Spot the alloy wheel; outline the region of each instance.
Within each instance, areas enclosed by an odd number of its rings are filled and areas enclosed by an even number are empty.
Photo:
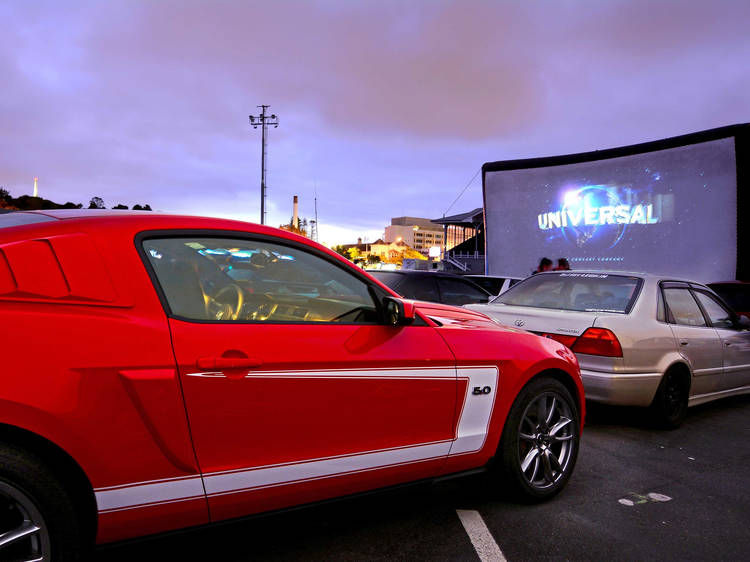
[[[49,532],[41,513],[32,500],[23,491],[4,481],[0,481],[0,560],[32,562],[50,561],[50,541]]]
[[[553,487],[564,477],[573,457],[574,453],[576,430],[573,414],[569,405],[560,395],[554,392],[544,392],[530,402],[522,415],[519,430],[518,450],[521,472],[528,485],[538,490],[542,490]]]

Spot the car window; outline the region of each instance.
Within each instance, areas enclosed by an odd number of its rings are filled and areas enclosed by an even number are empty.
[[[489,295],[464,280],[445,277],[438,277],[438,284],[441,296],[441,302],[448,304],[461,305],[471,303],[486,303],[489,299]]]
[[[378,321],[377,307],[366,282],[339,266],[305,250],[267,241],[221,238],[164,238],[144,240],[143,247],[173,315],[187,319],[232,322],[320,322],[373,323]]]
[[[672,318],[673,323],[691,326],[706,326],[706,322],[698,305],[691,293],[687,288],[664,288],[664,297],[668,308]]]
[[[498,277],[491,277],[471,276],[470,280],[478,285],[487,291],[494,295],[498,294],[501,290],[505,279]]]
[[[657,320],[661,322],[667,322],[665,308],[663,297],[661,290],[659,290],[657,294]]]
[[[390,271],[368,271],[371,275],[389,287],[395,290],[404,278],[402,274]]]
[[[439,302],[440,297],[433,275],[406,275],[404,280],[395,290],[407,298],[411,299],[435,302]]]
[[[696,291],[695,295],[706,313],[712,326],[723,328],[732,328],[734,325],[732,318],[732,314],[710,294],[700,291]]]
[[[626,313],[630,310],[642,283],[641,278],[618,275],[591,273],[572,273],[540,274],[528,278],[516,284],[498,297],[492,302],[512,305],[580,311]]]

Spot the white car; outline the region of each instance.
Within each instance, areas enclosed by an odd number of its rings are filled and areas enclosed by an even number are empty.
[[[750,393],[750,322],[739,317],[708,287],[694,282],[638,273],[591,271],[562,271],[536,274],[519,283],[487,304],[470,304],[465,307],[484,313],[500,323],[518,327],[562,342],[574,351],[579,361],[587,399],[613,405],[651,406],[661,425],[674,428],[681,423],[689,406],[732,395]]]

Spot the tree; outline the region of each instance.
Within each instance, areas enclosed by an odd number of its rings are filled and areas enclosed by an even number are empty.
[[[331,248],[333,251],[344,257],[351,260],[350,255],[347,247],[343,245],[336,245]]]
[[[111,208],[117,210],[127,210],[128,208],[128,206],[127,205],[119,204]]]
[[[11,197],[9,192],[4,188],[0,187],[0,201],[10,202],[12,198]]]
[[[96,196],[91,198],[88,209],[105,209],[104,203],[102,199]]]
[[[294,221],[292,216],[288,224],[284,224],[280,225],[280,228],[303,236],[307,236],[308,219],[304,218],[298,218],[298,227],[294,228]]]

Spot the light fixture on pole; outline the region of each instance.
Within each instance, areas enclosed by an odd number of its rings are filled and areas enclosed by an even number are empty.
[[[278,127],[279,122],[278,118],[275,114],[267,115],[266,110],[270,105],[259,105],[261,112],[258,116],[250,115],[249,120],[254,129],[260,126],[262,131],[261,171],[261,196],[260,223],[265,225],[265,193],[266,189],[265,174],[266,133],[267,126]]]

